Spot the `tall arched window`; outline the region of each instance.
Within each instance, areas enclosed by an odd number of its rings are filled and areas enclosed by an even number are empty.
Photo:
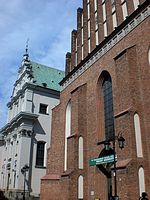
[[[79,169],[83,169],[83,137],[79,137],[79,144],[78,149],[79,147],[78,152],[78,161]]]
[[[142,192],[145,192],[145,180],[144,171],[143,167],[140,167],[139,170],[138,174],[139,178],[139,194],[141,197]]]
[[[71,134],[71,103],[69,100],[69,102],[66,109],[66,115],[65,130],[65,148],[64,163],[64,169],[66,172],[67,168],[67,139]]]
[[[135,131],[136,145],[137,157],[143,157],[142,145],[141,134],[140,119],[138,114],[136,112],[134,115],[134,125]]]
[[[84,195],[83,192],[83,186],[84,188],[83,183],[83,177],[81,174],[78,179],[78,200],[83,200]]]
[[[113,137],[114,135],[114,120],[113,103],[112,87],[112,83],[110,75],[107,72],[104,77],[104,80],[102,86],[103,93],[104,105],[104,114],[105,130],[105,135],[106,139],[109,139]]]

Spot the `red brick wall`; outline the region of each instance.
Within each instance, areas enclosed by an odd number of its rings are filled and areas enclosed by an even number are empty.
[[[77,11],[77,32],[73,31],[72,34],[72,40],[71,44],[72,44],[71,52],[72,56],[71,61],[71,71],[75,66],[75,56],[76,36],[77,38],[77,63],[79,64],[81,61],[81,17],[83,12],[84,29],[83,27],[83,29],[84,35],[83,33],[84,42],[84,46],[83,44],[84,50],[84,59],[88,54],[88,31],[87,4],[87,0],[83,0],[83,11],[80,7]],[[94,4],[94,0],[90,0],[90,30],[91,34],[90,35],[91,47],[91,51],[96,47],[95,30],[95,15]],[[103,11],[102,8],[102,0],[101,1],[97,0],[98,10],[98,25],[99,39],[99,43],[103,41],[104,39]],[[107,29],[108,35],[112,33],[113,29],[112,16],[112,8],[111,1],[105,1],[106,7],[106,15]],[[118,26],[123,22],[123,15],[121,3],[121,0],[115,0],[115,6],[117,22]],[[132,0],[126,0],[126,1],[128,16],[132,14],[134,11],[134,5]],[[140,0],[140,4],[141,4],[146,0]]]
[[[48,161],[47,174],[59,174],[61,180],[42,180],[41,189],[41,200],[56,200],[58,199],[73,200],[77,199],[77,182],[79,175],[83,175],[84,179],[84,200],[94,199],[98,197],[105,200],[107,199],[107,190],[106,177],[95,167],[90,167],[88,162],[90,158],[97,158],[103,146],[97,146],[97,142],[105,140],[103,112],[103,101],[101,88],[102,72],[107,71],[110,73],[112,79],[115,126],[116,133],[122,132],[123,136],[126,140],[125,148],[121,150],[117,147],[118,163],[123,163],[127,159],[131,159],[128,163],[117,171],[118,194],[122,200],[134,200],[139,198],[139,186],[138,173],[139,167],[143,166],[145,173],[145,181],[146,191],[150,196],[150,179],[149,175],[150,167],[150,144],[149,146],[150,136],[149,132],[150,128],[150,109],[149,105],[150,101],[150,67],[148,63],[148,51],[150,44],[150,20],[149,17],[133,30],[87,70],[69,85],[61,92],[60,103],[53,111],[52,132],[52,138],[51,147],[48,153]],[[65,126],[65,118],[66,106],[70,99],[72,107],[71,126],[71,132],[72,136],[68,138],[68,169],[64,174],[64,148]],[[135,133],[134,128],[133,117],[135,112],[139,113],[141,125],[143,152],[144,158],[137,158],[136,153]],[[84,170],[78,169],[78,139],[81,134],[84,140]],[[94,190],[94,196],[91,195]]]

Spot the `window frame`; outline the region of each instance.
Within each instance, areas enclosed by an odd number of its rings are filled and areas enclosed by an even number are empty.
[[[40,103],[39,108],[39,113],[41,114],[48,115],[48,105],[46,104]],[[45,111],[44,113],[43,110],[45,110]],[[42,107],[43,105],[43,109]],[[45,109],[44,108],[45,106]]]
[[[45,164],[44,166],[45,162],[44,164],[45,152],[45,146],[46,142],[44,141],[38,141],[37,143],[36,154],[35,167],[38,168],[46,168]],[[42,148],[42,152],[41,154],[41,150],[39,146],[39,145],[43,145]],[[41,161],[42,159],[42,163]]]
[[[115,130],[114,119],[113,100],[113,96],[112,85],[112,81],[110,75],[106,75],[104,78],[102,85],[103,96],[104,108],[104,114],[105,134],[105,138],[108,140],[113,138],[115,134]]]

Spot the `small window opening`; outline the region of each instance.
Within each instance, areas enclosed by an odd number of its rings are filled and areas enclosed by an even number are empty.
[[[36,161],[36,166],[38,166],[43,167],[44,165],[44,156],[45,142],[41,141],[40,140],[37,144],[37,148]]]
[[[49,105],[41,104],[40,105],[39,113],[43,114],[47,114],[47,110],[48,106]]]

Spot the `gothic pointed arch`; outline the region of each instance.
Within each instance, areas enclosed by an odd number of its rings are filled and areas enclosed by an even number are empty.
[[[140,118],[137,112],[136,114],[135,112],[134,117],[134,125],[135,133],[136,145],[136,149],[137,157],[143,157],[143,154],[142,141],[141,129],[140,122]]]
[[[79,169],[83,169],[83,162],[84,164],[83,160],[84,158],[83,151],[84,153],[83,148],[83,138],[84,137],[80,136],[78,142],[78,165]]]
[[[112,80],[110,75],[107,71],[103,71],[100,76],[98,82],[98,100],[99,98],[98,105],[98,112],[99,117],[101,113],[102,116],[100,121],[102,122],[100,123],[105,125],[101,125],[101,129],[103,133],[104,131],[104,136],[106,140],[111,139],[114,135],[115,134],[114,127],[114,119],[113,102],[113,95],[112,84]]]
[[[68,170],[67,169],[67,139],[71,134],[71,100],[69,100],[69,101],[66,108],[66,113],[65,128],[65,150],[64,155],[65,153],[64,158],[64,171]]]
[[[145,192],[145,181],[144,168],[141,166],[139,169],[138,173],[139,181],[139,194],[141,197],[142,192]]]
[[[79,200],[83,200],[84,196],[84,190],[83,192],[84,184],[83,180],[84,182],[83,177],[81,174],[78,178],[78,198]]]

